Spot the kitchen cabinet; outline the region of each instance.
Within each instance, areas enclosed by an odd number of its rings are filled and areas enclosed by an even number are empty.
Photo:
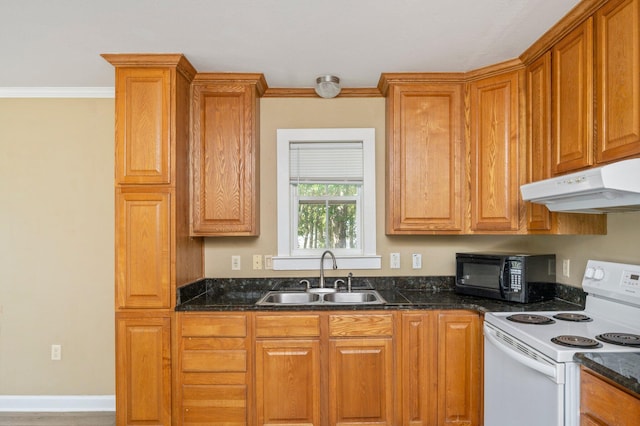
[[[551,52],[548,51],[526,68],[527,96],[527,167],[526,178],[527,182],[534,182],[552,177],[551,158]],[[527,232],[531,234],[606,234],[606,216],[598,215],[563,213],[552,213],[544,205],[526,202],[525,206],[527,213]]]
[[[142,188],[117,188],[116,193],[116,274],[117,308],[169,308],[171,303],[171,229],[170,225],[172,190],[164,188],[151,192],[148,187]]]
[[[481,344],[480,317],[476,313],[464,311],[429,311],[401,313],[401,340],[399,356],[400,368],[400,383],[398,387],[401,397],[402,425],[481,425],[481,408],[482,404],[481,385]]]
[[[638,0],[617,0],[608,2],[595,14],[596,30],[596,108],[597,114],[596,135],[596,163],[603,163],[640,155],[640,38],[637,33],[640,23],[640,5]]]
[[[258,425],[304,424],[321,425],[321,396],[327,393],[321,391],[321,377],[320,340],[320,318],[319,314],[281,315],[257,314],[255,319],[256,339],[255,347],[256,361],[256,420]]]
[[[589,167],[594,164],[593,157],[593,18],[589,18],[552,47],[552,174],[557,175]]]
[[[438,395],[437,370],[438,366],[437,345],[437,312],[425,312],[402,313],[400,317],[400,341],[398,345],[398,356],[399,368],[398,385],[400,424],[404,426],[425,426],[437,424]]]
[[[203,241],[189,236],[189,163],[188,154],[190,105],[189,101],[190,85],[196,71],[183,55],[147,54],[111,54],[102,56],[116,68],[115,225],[116,361],[116,410],[119,425],[172,425],[172,365],[171,336],[177,286],[191,282],[203,276]]]
[[[591,371],[581,366],[580,399],[580,424],[586,426],[602,426],[606,425],[617,426],[629,426],[636,425],[640,416],[640,398],[636,395],[630,393],[607,381]]]
[[[329,420],[331,425],[394,425],[394,357],[393,353],[394,315],[390,313],[364,313],[362,314],[335,314],[329,315],[329,401]]]
[[[471,199],[470,232],[516,232],[520,229],[521,204],[519,190],[521,176],[524,172],[524,146],[521,147],[520,114],[521,91],[524,74],[523,70],[514,70],[472,81],[469,86],[470,110],[470,171]]]
[[[259,236],[259,98],[266,88],[266,83],[262,74],[198,74],[192,84],[192,141],[191,145],[192,165],[192,211],[191,234],[199,236]]]
[[[250,423],[249,399],[250,395],[250,345],[251,339],[247,315],[232,313],[179,313],[178,318],[178,350],[180,355],[178,359],[176,395],[175,424],[184,426],[205,424],[210,425],[245,425]]]
[[[117,313],[116,318],[116,421],[119,426],[151,425],[171,425],[171,400],[172,396],[171,365],[171,315],[148,313],[143,314]]]
[[[463,99],[463,84],[459,82],[425,82],[418,84],[414,78],[408,84],[390,74],[384,75],[387,101],[386,184],[387,189],[386,230],[388,235],[415,234],[461,233],[463,229],[464,184],[465,160],[464,156],[463,121],[464,104]]]
[[[481,392],[481,364],[480,319],[478,315],[470,312],[454,311],[449,312],[443,311],[438,314],[438,335],[437,339],[438,357],[438,425],[479,425],[482,401]]]
[[[169,184],[172,178],[170,163],[172,157],[171,130],[171,103],[172,99],[171,86],[172,75],[171,70],[165,67],[136,67],[132,68],[117,68],[116,73],[116,142],[116,168],[115,179],[117,184]]]

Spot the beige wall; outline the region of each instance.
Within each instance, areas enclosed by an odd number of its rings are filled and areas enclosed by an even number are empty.
[[[65,99],[0,99],[0,394],[26,395],[85,394],[114,394],[114,325],[113,314],[114,252],[113,160],[114,156],[114,99],[91,100]],[[50,344],[62,344],[62,361],[50,361]]]
[[[522,237],[469,236],[465,237],[428,236],[388,237],[384,233],[385,192],[385,98],[340,98],[329,100],[317,98],[266,98],[261,100],[261,139],[260,143],[261,167],[261,232],[259,238],[207,238],[205,248],[206,276],[213,277],[316,276],[319,271],[297,272],[252,270],[252,255],[277,254],[276,203],[276,129],[283,128],[371,127],[376,129],[377,249],[382,258],[382,270],[353,271],[355,275],[454,275],[454,255],[456,251],[513,248],[521,250],[528,240]],[[401,255],[401,269],[389,269],[389,255],[398,251]],[[411,253],[422,253],[422,270],[411,269]],[[240,255],[242,268],[238,271],[231,271],[231,255]],[[331,276],[347,275],[348,270],[327,272]]]
[[[0,394],[114,394],[113,285],[114,281],[113,228],[113,100],[33,100],[0,99],[0,379]],[[210,277],[244,277],[301,275],[251,269],[251,254],[276,254],[275,129],[282,127],[375,127],[377,134],[377,209],[378,251],[383,257],[383,270],[354,272],[361,275],[452,275],[454,271],[453,255],[456,251],[500,249],[551,251],[571,260],[572,276],[558,281],[578,286],[587,258],[639,263],[640,213],[618,214],[609,216],[609,236],[500,237],[486,236],[386,237],[384,231],[384,101],[380,98],[358,99],[262,99],[261,130],[261,210],[262,232],[259,238],[207,238],[206,243],[206,275]],[[388,259],[390,252],[401,252],[403,269],[390,271]],[[56,362],[50,360],[50,344],[63,344],[63,360]],[[423,254],[423,270],[415,271],[410,268],[410,253]],[[231,254],[242,255],[241,272],[230,271]]]

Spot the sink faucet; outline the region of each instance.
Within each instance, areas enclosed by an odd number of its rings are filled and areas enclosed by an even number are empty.
[[[326,255],[328,254],[332,257],[333,263],[332,267],[333,269],[337,269],[336,259],[334,255],[330,250],[326,250],[321,256],[320,261],[320,273],[319,284],[319,288],[324,288],[325,283],[324,280],[324,260]]]

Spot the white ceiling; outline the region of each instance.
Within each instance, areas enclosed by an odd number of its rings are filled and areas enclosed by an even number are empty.
[[[375,87],[382,72],[467,71],[517,57],[580,1],[577,0],[213,0],[0,0],[0,87],[108,87],[114,84],[113,68],[98,55],[102,53],[184,53],[199,72],[260,72],[265,74],[269,87],[311,87],[316,77],[323,74],[334,74],[341,78],[343,87]]]

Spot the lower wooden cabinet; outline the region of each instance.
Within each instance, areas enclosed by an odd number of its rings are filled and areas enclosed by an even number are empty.
[[[480,316],[470,311],[377,311],[309,312],[213,313],[179,313],[177,323],[179,352],[174,410],[174,425],[241,425],[413,425],[479,425],[481,401],[480,364],[481,359]]]
[[[291,424],[320,425],[321,390],[320,329],[320,318],[318,314],[302,315],[281,315],[257,314],[255,319],[256,335],[255,352],[256,362],[255,381],[256,403],[256,421],[258,425],[276,425]]]
[[[172,313],[163,314],[159,313],[116,313],[116,420],[118,426],[151,425],[171,425],[171,317]]]
[[[250,362],[248,317],[244,314],[228,314],[209,313],[203,314],[179,313],[177,326],[179,351],[174,424],[181,425],[246,425],[250,423],[249,401],[250,395]]]
[[[329,362],[328,366],[329,380],[329,421],[331,425],[395,425],[394,392],[395,384],[393,344],[394,328],[394,315],[390,313],[360,313],[356,314],[329,314]]]
[[[633,395],[606,381],[587,369],[581,368],[581,381],[580,424],[586,426],[628,426],[637,425],[640,418],[640,400],[637,395]]]
[[[438,313],[438,320],[437,353],[438,361],[437,369],[438,407],[437,425],[480,425],[481,388],[481,361],[480,318],[476,313],[457,311]]]

